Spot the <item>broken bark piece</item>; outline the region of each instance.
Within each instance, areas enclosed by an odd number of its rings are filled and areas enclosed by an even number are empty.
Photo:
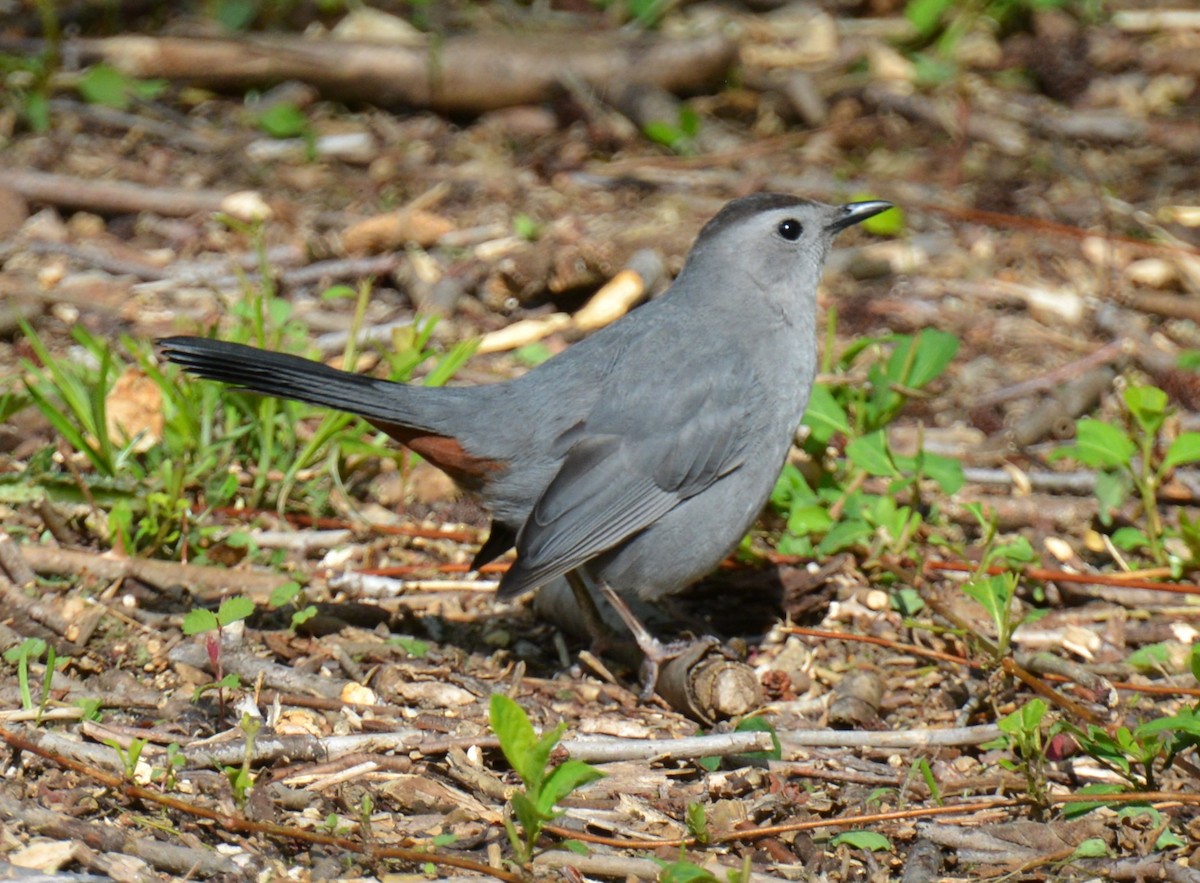
[[[314,85],[328,95],[387,106],[406,105],[453,113],[480,113],[506,107],[543,103],[560,90],[563,75],[574,75],[603,93],[631,79],[678,94],[696,93],[720,82],[735,57],[735,44],[721,32],[686,40],[666,40],[656,36],[609,33],[481,33],[449,37],[417,47],[278,36],[238,40],[135,36],[65,41],[61,51],[75,53],[86,63],[104,60],[133,77],[181,80],[209,87],[241,90],[272,82],[299,80]]]
[[[838,683],[834,689],[835,698],[830,705],[828,713],[830,726],[837,728],[860,729],[877,728],[880,724],[879,707],[882,700],[883,688],[878,672],[865,669],[849,671]]]
[[[673,709],[709,727],[719,721],[746,715],[762,704],[763,696],[760,684],[751,667],[724,654],[715,642],[696,641],[682,653],[662,666],[656,684],[656,691]]]

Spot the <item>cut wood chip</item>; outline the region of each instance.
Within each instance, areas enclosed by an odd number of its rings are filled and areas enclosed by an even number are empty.
[[[645,295],[645,284],[640,275],[634,271],[626,269],[620,272],[594,295],[574,316],[574,324],[577,329],[584,331],[592,331],[609,324],[627,313]]]
[[[379,253],[398,249],[406,245],[414,244],[424,248],[433,245],[439,238],[455,229],[453,223],[439,215],[422,210],[405,209],[367,218],[348,227],[342,234],[342,245],[347,254]]]
[[[572,323],[571,315],[564,313],[554,313],[547,316],[534,319],[523,320],[485,335],[481,340],[477,353],[487,353],[509,351],[538,341],[554,333],[570,327]]]

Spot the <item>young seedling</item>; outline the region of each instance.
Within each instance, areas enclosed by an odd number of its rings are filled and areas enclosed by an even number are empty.
[[[252,761],[256,738],[262,727],[262,720],[247,713],[242,716],[239,726],[242,730],[245,738],[242,763],[238,766],[226,767],[225,772],[232,788],[234,799],[238,806],[244,806],[254,785],[254,778],[252,770]]]
[[[39,723],[47,705],[57,658],[54,648],[41,639],[27,638],[18,645],[7,650],[4,654],[5,661],[17,666],[19,691],[23,708],[27,711],[35,712],[35,723]],[[30,664],[41,658],[44,652],[46,659],[41,685],[39,701],[35,704],[31,685]]]
[[[511,812],[506,808],[504,825],[518,863],[523,866],[529,864],[544,825],[559,815],[553,808],[565,797],[582,786],[604,776],[603,772],[584,762],[570,759],[552,769],[548,768],[550,755],[567,727],[563,723],[538,738],[524,710],[515,701],[498,692],[491,696],[489,708],[490,722],[506,758],[523,783],[524,791],[514,793],[510,799]]]
[[[193,696],[193,701],[197,701],[204,692],[215,688],[218,693],[219,717],[223,722],[225,714],[225,702],[224,689],[238,686],[240,681],[234,674],[226,678],[223,672],[222,651],[222,631],[237,622],[247,619],[255,610],[253,601],[242,596],[224,599],[216,613],[204,608],[194,609],[185,615],[181,631],[187,636],[204,634],[206,650],[215,676],[214,682],[198,687]]]
[[[993,748],[1006,747],[1016,756],[1015,760],[1001,760],[1000,765],[1010,770],[1021,770],[1026,780],[1027,792],[1038,807],[1044,807],[1046,800],[1046,784],[1044,772],[1045,760],[1041,726],[1048,709],[1046,703],[1041,698],[1034,698],[1016,711],[999,720],[997,724],[1004,735],[983,747]]]

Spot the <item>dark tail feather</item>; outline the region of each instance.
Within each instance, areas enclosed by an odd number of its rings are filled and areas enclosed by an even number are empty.
[[[421,426],[402,406],[405,392],[415,392],[404,385],[334,369],[317,362],[298,357],[207,338],[179,336],[160,339],[156,342],[163,356],[191,373],[204,378],[220,381],[261,394],[296,400],[408,426]]]

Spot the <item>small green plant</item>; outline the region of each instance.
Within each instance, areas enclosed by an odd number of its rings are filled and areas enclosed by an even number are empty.
[[[1065,732],[1073,736],[1081,749],[1107,768],[1125,779],[1136,789],[1156,790],[1159,773],[1169,767],[1176,757],[1185,750],[1200,745],[1200,703],[1172,715],[1153,719],[1131,727],[1120,726],[1110,730],[1091,724],[1085,730],[1065,722],[1057,725],[1056,732]]]
[[[325,833],[331,836],[342,836],[350,832],[351,829],[347,826],[342,824],[338,814],[330,812],[319,827]]]
[[[364,841],[369,841],[373,836],[372,819],[375,807],[373,799],[368,792],[363,792],[356,808],[361,836]],[[456,835],[450,834],[451,842],[456,839]],[[435,846],[440,845],[435,836],[434,841]]]
[[[833,383],[814,386],[804,421],[810,432],[803,445],[818,471],[807,479],[795,466],[785,466],[772,495],[772,504],[787,517],[787,529],[778,546],[781,553],[805,556],[824,556],[848,549],[864,550],[869,562],[886,553],[903,554],[926,519],[921,494],[921,482],[930,478],[944,494],[952,494],[964,483],[959,461],[919,449],[914,455],[901,455],[890,448],[885,430],[912,396],[917,395],[944,372],[958,350],[958,339],[941,331],[926,330],[915,336],[903,335],[858,340],[833,361],[833,329],[836,318],[831,315],[823,372],[835,376]],[[884,493],[869,493],[863,487],[870,477],[888,481]],[[897,495],[907,495],[907,505],[897,502]],[[866,384],[861,380],[865,366]]]
[[[749,880],[751,875],[751,857],[748,852],[744,857],[741,869],[726,869],[724,882],[710,871],[687,860],[683,847],[680,848],[680,857],[677,861],[670,863],[657,859],[653,860],[660,866],[659,883],[742,883]]]
[[[1118,426],[1092,418],[1082,418],[1076,421],[1076,442],[1053,453],[1052,459],[1069,458],[1097,470],[1095,492],[1101,508],[1100,517],[1104,525],[1112,524],[1113,513],[1135,492],[1139,501],[1145,528],[1125,527],[1113,533],[1113,543],[1127,550],[1144,549],[1156,563],[1168,563],[1168,557],[1163,542],[1167,532],[1158,507],[1157,493],[1166,475],[1178,466],[1200,462],[1200,432],[1183,432],[1167,443],[1161,434],[1170,412],[1166,393],[1156,387],[1130,386],[1123,393],[1124,426]],[[1180,520],[1179,534],[1188,547],[1192,562],[1200,559],[1200,529],[1183,515]]]
[[[144,749],[148,743],[146,739],[132,738],[127,749],[114,739],[106,739],[102,743],[115,750],[121,760],[125,775],[130,781],[134,781],[137,775],[139,762]]]
[[[152,773],[152,779],[156,779],[161,782],[162,792],[167,793],[177,790],[178,782],[178,773],[186,764],[186,758],[183,754],[178,743],[172,741],[167,747],[166,756],[163,767],[154,769]]]
[[[654,120],[644,124],[643,131],[647,138],[668,148],[675,153],[681,155],[695,155],[698,151],[697,140],[700,130],[700,119],[698,113],[686,106],[681,106],[678,113],[678,119],[674,122]]]
[[[130,76],[112,66],[105,63],[99,63],[88,68],[80,77],[76,83],[76,88],[82,98],[88,103],[102,105],[120,110],[127,110],[135,103],[152,100],[162,94],[168,88],[168,82],[162,79],[142,80]]]
[[[235,675],[224,676],[222,654],[222,633],[224,629],[251,616],[255,609],[253,601],[243,596],[235,596],[224,600],[216,612],[202,608],[194,609],[185,615],[182,626],[183,633],[188,636],[205,635],[205,648],[214,673],[214,681],[197,688],[193,696],[194,703],[206,692],[215,689],[218,694],[218,702],[220,710],[220,719],[224,721],[225,701],[225,689],[232,689],[240,685],[240,679]]]
[[[35,712],[35,723],[39,723],[47,705],[57,659],[55,649],[40,638],[27,638],[19,644],[4,652],[4,661],[17,666],[19,692],[23,708],[28,712]],[[42,658],[44,653],[46,658],[42,679],[39,700],[34,703],[30,674],[30,664]]]
[[[1044,806],[1046,801],[1045,757],[1041,727],[1048,709],[1046,704],[1041,698],[1034,698],[1018,709],[997,722],[1003,735],[996,740],[982,746],[989,749],[1006,748],[1015,755],[1015,760],[1003,759],[999,764],[1008,770],[1020,770],[1025,777],[1028,794],[1037,806]]]
[[[529,242],[535,241],[540,237],[542,229],[542,225],[528,215],[523,213],[518,213],[513,217],[512,224],[514,234],[519,238]]]
[[[581,761],[570,759],[548,771],[550,755],[566,728],[564,723],[538,738],[524,710],[513,700],[501,693],[491,695],[489,707],[490,722],[506,758],[523,783],[525,791],[514,793],[510,800],[511,812],[506,810],[504,822],[510,843],[519,864],[526,865],[530,861],[544,825],[558,815],[554,808],[563,798],[582,786],[603,776],[601,771]]]
[[[990,650],[995,664],[1008,655],[1013,633],[1022,624],[1035,621],[1046,614],[1046,610],[1033,609],[1020,618],[1015,616],[1014,605],[1019,579],[1019,575],[1009,568],[997,574],[990,572],[996,567],[1019,568],[1036,560],[1036,554],[1026,538],[1020,536],[1008,543],[998,543],[998,527],[994,518],[989,518],[977,504],[968,504],[967,508],[981,526],[983,550],[979,564],[970,578],[962,585],[962,591],[982,606],[995,626],[996,639]]]
[[[707,845],[711,838],[711,832],[709,828],[706,810],[703,804],[698,802],[692,802],[687,805],[686,812],[686,824],[689,835],[700,845]]]
[[[623,12],[635,23],[641,28],[650,29],[657,25],[666,11],[672,6],[672,0],[604,0],[606,6],[611,2],[621,7]]]
[[[255,741],[263,725],[262,719],[246,713],[242,716],[239,726],[245,738],[242,763],[237,766],[226,767],[225,773],[233,791],[235,801],[239,807],[244,807],[254,785],[254,779],[252,768]]]
[[[56,47],[48,47],[47,51],[35,55],[0,54],[0,102],[18,116],[35,133],[48,132],[51,123],[49,98],[51,75],[57,66]],[[46,30],[48,38],[52,34]]]
[[[268,604],[271,609],[276,609],[286,607],[295,603],[296,607],[291,614],[290,628],[294,631],[317,614],[318,610],[315,605],[304,603],[305,595],[303,589],[297,581],[289,581],[275,588],[269,597]]]
[[[830,845],[835,847],[843,845],[853,848],[874,852],[891,850],[892,846],[890,839],[884,835],[877,832],[860,830],[843,832],[831,838]]]

